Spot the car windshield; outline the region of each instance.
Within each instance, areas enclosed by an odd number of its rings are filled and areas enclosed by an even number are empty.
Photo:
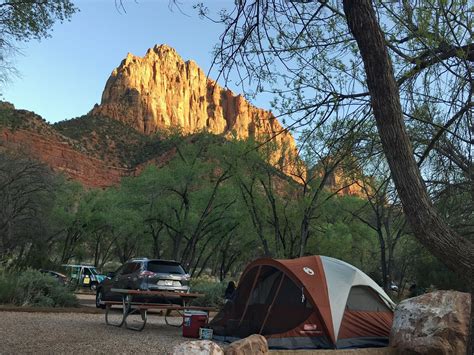
[[[179,274],[185,274],[185,272],[181,265],[177,263],[160,261],[152,261],[148,262],[148,270],[157,273]]]
[[[72,278],[77,278],[79,274],[80,270],[80,267],[67,265],[63,265],[61,269],[62,272]]]
[[[96,275],[98,275],[98,273],[96,269],[94,268],[89,268],[89,269],[91,273],[91,274]]]

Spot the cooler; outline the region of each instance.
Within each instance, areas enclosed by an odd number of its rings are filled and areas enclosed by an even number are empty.
[[[195,338],[199,338],[199,329],[207,324],[208,320],[208,313],[203,311],[188,310],[184,312],[183,327],[183,337]]]

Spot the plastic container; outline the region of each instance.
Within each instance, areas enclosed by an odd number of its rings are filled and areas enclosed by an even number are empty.
[[[213,329],[207,328],[200,328],[199,331],[199,339],[204,340],[212,340],[213,336]]]
[[[205,326],[208,321],[208,316],[207,312],[190,310],[184,312],[183,327],[183,337],[194,338],[199,338],[199,332],[200,328]]]

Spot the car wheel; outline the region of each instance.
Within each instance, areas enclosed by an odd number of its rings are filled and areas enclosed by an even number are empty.
[[[92,283],[90,287],[91,291],[96,291],[97,289],[97,284],[96,283]]]
[[[96,293],[96,307],[99,308],[104,309],[106,308],[105,304],[100,303],[103,302],[103,293],[102,289],[98,289]]]

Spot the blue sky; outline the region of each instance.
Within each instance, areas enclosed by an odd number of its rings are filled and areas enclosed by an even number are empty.
[[[84,0],[75,2],[81,11],[73,16],[71,22],[59,23],[54,26],[51,38],[19,44],[24,55],[16,56],[15,65],[21,76],[12,79],[3,92],[3,99],[12,103],[18,108],[34,111],[50,122],[76,117],[87,113],[95,103],[99,103],[107,79],[114,68],[119,65],[128,52],[142,56],[148,48],[164,43],[174,47],[185,60],[194,59],[206,73],[212,62],[212,48],[218,41],[223,29],[221,25],[199,18],[192,6],[196,1],[190,0],[181,0],[181,8],[184,14],[177,9],[169,10],[169,0],[124,0],[126,13],[117,11],[114,0]],[[231,0],[205,1],[209,8],[216,9],[234,4]],[[268,100],[257,100],[256,105],[269,108]],[[216,77],[215,70],[210,77]]]

